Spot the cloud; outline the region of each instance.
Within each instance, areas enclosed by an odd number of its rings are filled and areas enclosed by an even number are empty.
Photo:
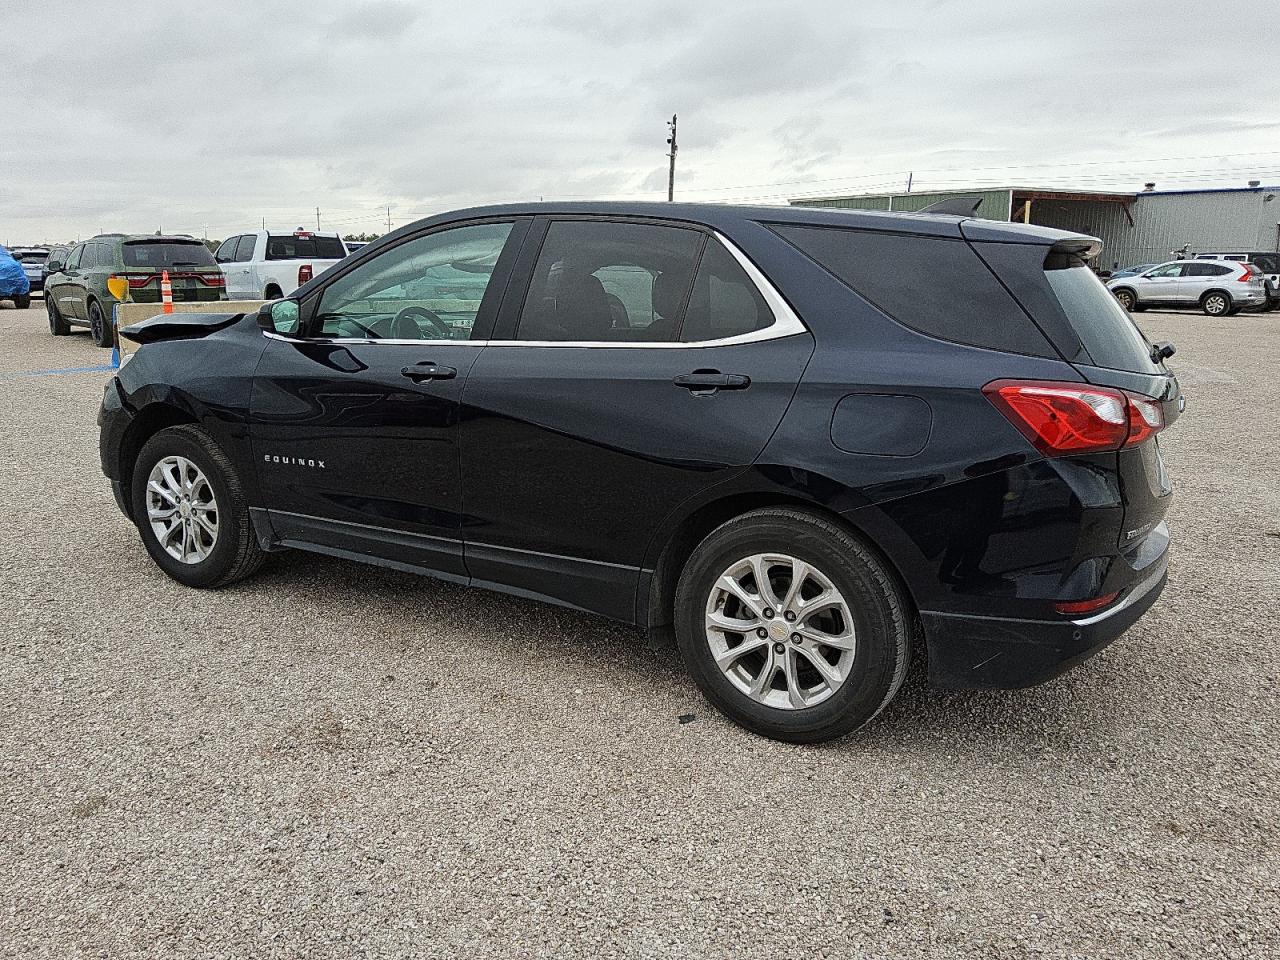
[[[25,18],[23,38],[0,56],[0,86],[21,109],[21,123],[0,136],[0,242],[56,241],[107,229],[234,233],[262,222],[283,228],[314,222],[315,206],[328,226],[356,232],[381,229],[390,204],[394,221],[477,203],[552,197],[665,197],[667,119],[679,113],[678,198],[758,199],[898,186],[912,169],[920,186],[980,178],[1110,187],[1156,169],[1162,186],[1220,169],[1223,178],[1280,180],[1274,124],[1250,106],[1280,99],[1280,83],[1263,45],[1226,30],[1192,33],[1157,0],[1127,6],[1124,19],[1142,30],[1116,29],[1114,8],[1101,0],[1029,9],[1003,0],[779,3],[743,0],[731,6],[652,0],[605,6],[597,2],[474,0],[467,4],[279,0],[264,17],[261,2],[220,0],[216,16],[137,0],[108,4],[37,5]],[[1249,91],[1224,116],[1222,90]],[[1136,160],[1184,157],[1226,158],[1143,165]],[[69,56],[64,40],[71,35],[94,37]]]

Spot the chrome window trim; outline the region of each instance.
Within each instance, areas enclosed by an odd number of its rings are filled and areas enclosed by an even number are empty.
[[[598,341],[489,340],[416,339],[404,340],[356,338],[294,338],[269,331],[263,331],[268,338],[295,343],[331,344],[444,346],[553,347],[628,349],[685,349],[727,346],[780,339],[808,332],[807,327],[776,288],[758,268],[738,247],[717,231],[712,231],[713,235],[743,269],[774,315],[774,322],[768,326],[748,333],[712,340],[689,342],[678,341],[632,342]]]

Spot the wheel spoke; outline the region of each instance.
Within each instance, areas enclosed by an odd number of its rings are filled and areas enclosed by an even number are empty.
[[[763,698],[771,688],[773,678],[779,667],[776,656],[770,646],[766,653],[766,660],[760,672],[752,681],[749,687],[748,692],[751,697],[758,700]]]
[[[217,542],[220,516],[215,494],[206,476],[198,465],[185,457],[174,455],[163,458],[152,467],[146,486],[147,519],[158,544],[172,557],[184,563],[198,563],[209,556]]]
[[[751,559],[751,564],[758,594],[765,605],[776,610],[781,606],[780,598],[776,596],[768,576],[770,564],[765,556],[756,556]]]
[[[147,486],[148,492],[153,493],[158,496],[162,497],[170,503],[176,505],[177,501],[177,496],[164,486],[154,480],[149,480]]]
[[[714,654],[716,662],[722,671],[729,669],[738,659],[747,654],[762,647],[768,646],[769,642],[767,639],[761,639],[752,634],[737,646]]]
[[[801,648],[795,648],[798,654],[805,658],[819,674],[828,688],[833,690],[841,681],[841,677],[834,667],[817,650]]]
[[[726,616],[722,610],[716,610],[707,614],[706,620],[708,628],[723,632],[747,634],[753,633],[760,621],[758,617],[753,617],[748,620],[739,619]]]
[[[830,634],[807,625],[801,625],[794,630],[807,640],[843,651],[853,651],[856,642],[853,630],[848,628],[838,634]]]
[[[791,706],[797,709],[808,706],[800,684],[798,672],[797,654],[795,648],[788,648],[782,657],[784,674],[786,681],[788,698]]]
[[[795,605],[799,599],[802,586],[809,576],[810,569],[808,564],[800,560],[794,560],[792,566],[792,580],[780,605],[783,610],[799,613]]]
[[[826,610],[844,606],[844,598],[832,589],[828,588],[821,594],[807,601],[801,600],[797,612],[801,621],[806,619]]]
[[[760,598],[749,594],[731,574],[725,573],[717,582],[716,586],[734,596],[758,619],[762,618],[763,605]]]

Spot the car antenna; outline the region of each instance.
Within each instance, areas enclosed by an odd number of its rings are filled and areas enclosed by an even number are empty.
[[[982,198],[953,197],[934,202],[915,212],[924,214],[969,217],[975,216],[982,202]]]

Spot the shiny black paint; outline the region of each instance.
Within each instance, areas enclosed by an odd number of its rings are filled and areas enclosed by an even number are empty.
[[[1134,450],[1057,460],[1044,460],[979,391],[986,382],[1004,378],[1087,381],[1133,390],[1162,399],[1171,422],[1182,404],[1175,379],[1090,368],[1053,318],[1036,317],[1064,358],[1021,356],[939,341],[893,322],[768,228],[768,222],[825,223],[960,238],[959,218],[679,205],[596,204],[492,208],[430,218],[374,242],[298,293],[305,318],[330,280],[401,241],[452,222],[520,216],[541,218],[525,238],[513,234],[490,328],[500,338],[520,300],[545,218],[559,214],[666,218],[723,233],[765,272],[803,319],[809,334],[733,347],[660,349],[290,342],[265,336],[253,316],[147,344],[121,372],[101,411],[103,471],[124,484],[147,427],[180,418],[205,425],[239,466],[265,545],[301,546],[563,603],[657,628],[670,622],[669,600],[683,550],[727,515],[767,503],[800,503],[839,517],[876,546],[898,574],[924,625],[936,682],[965,686],[1008,686],[1034,682],[1117,635],[1158,595],[1162,580],[1119,615],[1082,628],[1052,613],[1052,602],[1145,589],[1164,571],[1169,486],[1152,440]],[[929,425],[903,424],[912,443],[865,447],[838,438],[891,435],[856,422],[834,418],[842,400],[869,395],[903,398],[885,416],[928,407]],[[1039,265],[1059,232],[965,221],[963,232],[993,260]],[[702,369],[750,377],[750,388],[698,397],[671,380]],[[414,382],[401,369],[427,361],[456,368],[455,379]],[[1029,313],[1042,309],[1035,283],[1009,286]]]

